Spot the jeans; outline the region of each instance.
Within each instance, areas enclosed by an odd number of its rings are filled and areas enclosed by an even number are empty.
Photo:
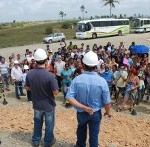
[[[53,110],[49,112],[42,111],[38,110],[34,110],[34,130],[32,138],[33,143],[39,143],[42,137],[42,131],[43,121],[45,117],[45,129],[44,144],[48,146],[49,144],[49,146],[53,144],[54,142],[54,132],[53,134],[54,130],[55,116],[55,110]]]
[[[66,97],[65,99],[67,91],[69,86],[70,86],[71,83],[63,83],[63,86],[64,98],[66,101]]]
[[[22,81],[19,81],[15,82],[15,93],[17,98],[19,95],[18,88],[19,90],[21,95],[25,94],[23,93],[22,82]]]
[[[56,75],[57,80],[58,84],[59,90],[61,90],[61,86],[62,78],[63,77],[59,76]]]
[[[31,92],[32,91],[27,91],[27,95],[28,101],[32,101]]]
[[[4,86],[7,86],[5,87],[9,89],[9,77],[7,72],[6,74],[2,74],[2,80],[4,84]]]
[[[88,113],[84,112],[77,112],[77,119],[78,123],[77,134],[77,139],[76,146],[79,147],[86,147],[87,131],[87,126],[89,126],[89,141],[90,147],[98,147],[98,138],[100,126],[100,122],[102,117],[101,112],[101,110],[100,110],[96,112],[95,111],[93,115],[89,115]]]

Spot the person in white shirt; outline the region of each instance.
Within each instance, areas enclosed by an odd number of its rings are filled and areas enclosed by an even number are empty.
[[[61,72],[64,68],[65,66],[65,62],[61,60],[61,56],[59,54],[58,58],[58,62],[57,60],[54,66],[54,72],[57,78],[59,89],[60,92],[61,90],[61,83],[62,79],[61,76]]]
[[[27,74],[29,70],[29,66],[28,65],[24,65],[23,69],[24,69],[22,77],[23,85],[25,88],[26,86],[25,87],[26,84],[26,80]],[[31,91],[29,89],[27,92],[28,103],[30,101],[32,101],[31,95]]]
[[[31,51],[30,51],[28,56],[26,56],[28,62],[31,63],[31,60],[35,58],[34,57]]]
[[[22,81],[22,77],[23,75],[22,70],[19,66],[19,62],[17,61],[18,60],[14,61],[14,66],[11,71],[11,75],[13,82],[14,80],[15,86],[15,90],[16,98],[20,99],[19,92],[20,90],[20,95],[23,96],[25,96],[24,92],[23,94]]]
[[[0,64],[0,71],[2,78],[3,83],[4,85],[4,89],[5,87],[7,91],[10,91],[9,86],[9,64],[6,62],[4,57],[3,57]]]

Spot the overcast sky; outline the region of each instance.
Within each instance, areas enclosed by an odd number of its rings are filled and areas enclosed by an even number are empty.
[[[86,17],[88,17],[98,15],[98,16],[105,15],[109,15],[109,6],[105,7],[103,7],[104,2],[103,4],[102,0],[0,0],[0,22],[12,22],[13,20],[20,21],[25,21],[46,20],[56,20],[61,18],[58,14],[61,10],[65,12],[66,14],[66,19],[73,18],[77,18],[82,15],[81,14],[80,7],[83,4],[88,12]],[[150,15],[150,0],[117,0],[121,3],[115,5],[117,6],[112,11],[112,13],[116,15],[123,14],[127,14],[127,16],[130,16],[136,14]]]

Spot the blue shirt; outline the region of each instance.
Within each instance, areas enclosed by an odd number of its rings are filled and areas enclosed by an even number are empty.
[[[110,71],[106,72],[104,72],[100,75],[109,83],[111,83],[113,81],[114,77],[113,73]]]
[[[84,73],[78,76],[73,80],[69,89],[68,90],[66,97],[66,99],[75,99],[79,102],[85,105],[90,107],[95,111],[97,111],[103,107],[104,107],[105,104],[109,104],[110,102],[110,94],[108,86],[106,80],[98,75],[96,72],[84,72]],[[74,108],[79,112],[83,112],[84,110],[80,108],[76,107]]]

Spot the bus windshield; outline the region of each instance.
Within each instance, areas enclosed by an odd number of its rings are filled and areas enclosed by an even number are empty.
[[[140,20],[138,19],[134,19],[136,20],[132,20],[131,23],[131,27],[140,27],[141,25]]]
[[[83,23],[78,23],[76,28],[76,32],[85,32],[85,24]]]

